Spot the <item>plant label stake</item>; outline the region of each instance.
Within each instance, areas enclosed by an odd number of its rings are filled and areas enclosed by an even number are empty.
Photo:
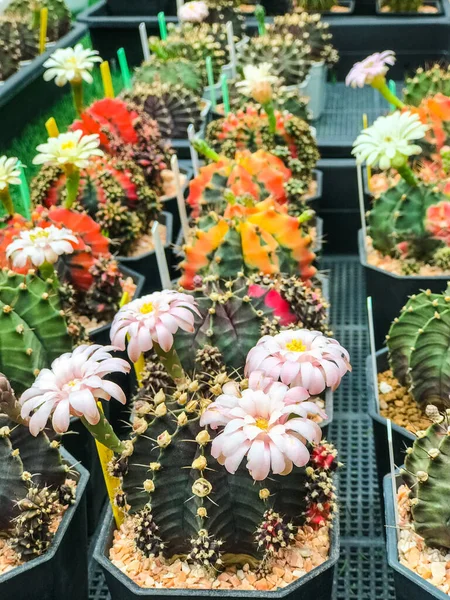
[[[377,410],[379,414],[380,411],[379,394],[377,372],[376,353],[374,332],[373,319],[373,313],[372,298],[370,295],[367,299],[367,310],[369,333],[369,338],[371,357],[372,370],[374,391],[376,402]]]
[[[103,61],[100,66],[101,75],[103,84],[104,94],[105,98],[114,98],[114,90],[111,75],[110,69],[108,61]]]
[[[364,200],[363,182],[362,173],[362,168],[361,164],[357,159],[356,164],[357,177],[358,195],[360,211],[361,225],[363,236],[364,247],[366,247],[367,228],[366,227],[365,205]]]
[[[397,494],[396,482],[395,473],[395,465],[393,448],[392,431],[392,424],[390,419],[387,419],[387,434],[389,453],[390,467],[392,490],[393,495],[394,517],[395,528],[396,530],[396,535],[399,521],[397,501],[396,502]]]
[[[396,85],[394,81],[393,80],[389,80],[388,82],[388,86],[391,93],[395,96],[396,96]],[[397,107],[393,104],[390,104],[390,109],[391,111],[395,111]]]
[[[47,29],[48,21],[48,9],[49,8],[45,7],[40,9],[40,21],[39,44],[39,53],[42,54],[45,52],[46,48]]]
[[[229,94],[227,76],[224,72],[221,77],[222,99],[224,110],[224,115],[226,116],[229,114],[230,110]]]
[[[195,178],[199,173],[199,160],[197,152],[193,146],[193,142],[196,137],[196,133],[193,124],[190,124],[187,129],[188,138],[190,143],[190,152],[191,160]]]
[[[171,158],[171,169],[173,173],[175,182],[177,198],[177,202],[180,218],[183,234],[184,239],[185,243],[188,243],[189,237],[189,225],[187,215],[185,202],[180,179],[180,174],[177,156],[173,155]]]
[[[215,90],[214,85],[215,85],[212,65],[212,61],[211,56],[206,56],[206,66],[208,85],[210,89],[210,96],[211,106],[213,110],[216,108],[216,101]]]
[[[372,176],[371,170],[371,166],[366,164],[366,169],[368,188],[370,192],[371,189],[371,174]],[[368,118],[366,113],[364,113],[363,116],[363,128],[366,129],[368,128]]]
[[[157,16],[159,25],[160,33],[160,37],[163,41],[167,39],[167,30],[165,18],[165,15],[163,11],[160,11]]]
[[[52,117],[51,117],[46,121],[45,126],[49,137],[57,137],[59,136],[59,132],[57,124],[54,118]]]
[[[164,248],[161,240],[158,221],[154,221],[152,228],[152,232],[153,240],[159,273],[162,286],[162,289],[171,289],[171,284],[169,272]]]
[[[139,32],[142,49],[144,59],[144,63],[145,62],[150,60],[150,52],[148,44],[148,37],[145,23],[141,22],[139,25]]]
[[[118,49],[117,54],[123,82],[125,89],[131,89],[132,85],[131,84],[131,76],[127,59],[125,51],[123,47]]]
[[[236,66],[237,65],[236,52],[234,40],[234,33],[232,21],[228,21],[226,24],[227,40],[229,48],[229,52],[230,62],[232,69],[232,73],[233,79],[236,78],[237,73]]]
[[[116,505],[115,498],[120,487],[120,480],[117,478],[112,476],[109,471],[108,466],[114,455],[113,451],[111,450],[95,439],[95,443],[101,466],[110,503],[117,528],[120,528],[124,520],[124,511]],[[101,402],[96,402],[102,418],[104,416]]]
[[[20,192],[22,201],[22,205],[25,218],[29,220],[31,217],[31,209],[30,211],[31,204],[30,193],[29,188],[24,169],[24,165],[19,161],[17,166],[19,167],[20,171]]]

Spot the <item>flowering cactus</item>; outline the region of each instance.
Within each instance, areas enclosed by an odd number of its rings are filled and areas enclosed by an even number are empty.
[[[315,269],[312,265],[315,255],[310,249],[312,241],[309,235],[302,232],[301,219],[287,215],[287,206],[280,206],[270,197],[258,203],[248,201],[245,197],[236,199],[231,197],[223,216],[212,213],[200,219],[191,239],[184,248],[186,258],[180,265],[183,272],[180,282],[181,286],[187,289],[195,288],[195,277],[207,274],[216,274],[223,278],[234,278],[237,271],[241,271],[248,275],[260,271],[266,274],[284,273],[300,275],[303,280],[308,281],[315,274]]]

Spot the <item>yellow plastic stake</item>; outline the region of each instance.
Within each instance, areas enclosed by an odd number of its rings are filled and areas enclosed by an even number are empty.
[[[39,49],[40,55],[44,53],[46,49],[47,28],[48,22],[48,8],[45,7],[40,9],[40,22],[39,45]]]
[[[52,117],[46,121],[45,126],[48,133],[49,137],[58,137],[59,135],[59,130],[56,122],[54,118]]]
[[[372,174],[371,171],[371,167],[368,165],[366,165],[367,180],[369,192],[371,189],[371,178]],[[364,113],[363,116],[363,128],[366,129],[368,128],[368,118],[366,113]]]
[[[101,73],[105,98],[114,98],[115,95],[112,81],[110,69],[108,61],[103,61],[100,66]]]
[[[113,458],[114,452],[96,440],[95,441],[97,450],[105,482],[110,503],[112,508],[113,514],[117,528],[120,528],[124,520],[124,511],[115,504],[115,498],[120,489],[120,480],[117,478],[111,475],[108,469],[108,465]],[[103,413],[101,402],[97,403],[100,412]]]
[[[142,383],[143,377],[142,377],[145,366],[145,362],[143,354],[141,354],[137,361],[133,364],[135,372],[139,387],[142,387]],[[120,302],[120,307],[122,307],[128,303],[130,299],[128,292],[124,292]]]

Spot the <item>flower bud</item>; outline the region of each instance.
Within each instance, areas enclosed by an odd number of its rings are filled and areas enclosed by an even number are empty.
[[[192,486],[192,493],[199,497],[206,497],[212,491],[212,487],[211,483],[204,478],[198,478]]]
[[[202,455],[200,455],[193,461],[191,465],[193,469],[201,470],[205,469],[207,465],[207,461],[205,457]]]
[[[206,430],[202,430],[197,434],[196,439],[195,437],[197,443],[201,446],[203,446],[210,442],[211,438],[209,432]]]
[[[166,448],[171,443],[172,437],[168,432],[166,429],[164,432],[160,434],[157,438],[157,444],[162,448]]]
[[[165,403],[162,403],[158,404],[154,411],[155,415],[155,416],[160,417],[165,416],[167,413],[167,407]]]
[[[183,426],[187,424],[188,420],[188,418],[185,412],[183,411],[177,418],[177,423],[179,426]]]
[[[155,485],[152,479],[146,479],[143,483],[143,485],[145,492],[150,493],[152,493],[155,489]]]

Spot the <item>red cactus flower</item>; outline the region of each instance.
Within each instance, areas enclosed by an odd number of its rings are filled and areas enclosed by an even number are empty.
[[[426,214],[425,225],[427,231],[435,238],[443,241],[446,245],[450,245],[450,201],[442,201],[435,205],[429,207]]]

